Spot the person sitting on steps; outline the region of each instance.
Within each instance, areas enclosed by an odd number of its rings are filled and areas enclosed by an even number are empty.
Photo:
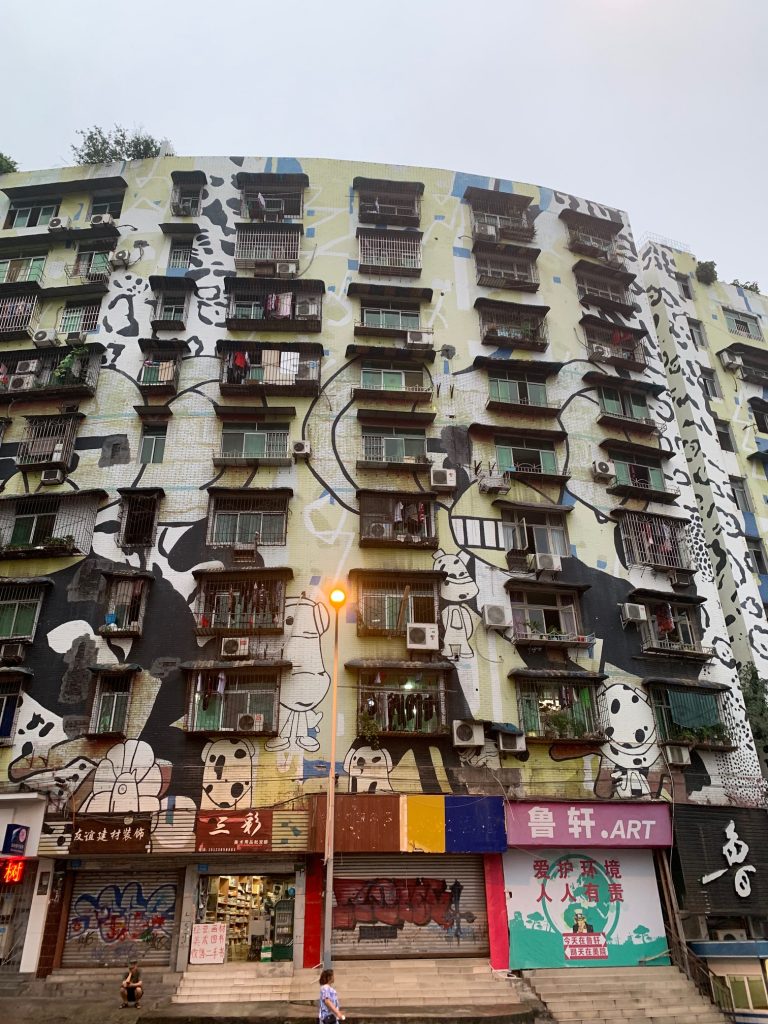
[[[122,1001],[122,1008],[126,1008],[131,1004],[138,1010],[143,993],[143,988],[140,971],[138,967],[138,960],[132,959],[129,963],[129,968],[128,973],[122,983],[120,992]]]

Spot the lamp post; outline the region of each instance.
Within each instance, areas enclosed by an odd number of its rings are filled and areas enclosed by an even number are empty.
[[[335,779],[337,728],[337,707],[339,644],[339,612],[346,600],[346,592],[339,588],[334,588],[328,596],[335,613],[333,664],[331,690],[331,728],[325,837],[325,864],[326,870],[323,939],[323,969],[332,969],[332,918],[335,830]]]

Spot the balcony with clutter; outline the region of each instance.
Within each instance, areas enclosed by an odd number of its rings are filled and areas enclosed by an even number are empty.
[[[725,722],[723,707],[724,694],[729,690],[726,686],[701,680],[669,677],[648,677],[643,680],[643,685],[649,693],[657,725],[659,743],[665,746],[670,744],[703,751],[729,752],[739,748],[733,733]]]
[[[290,567],[228,570],[195,570],[193,574],[197,582],[197,596],[193,611],[197,636],[231,635],[240,637],[254,635],[275,635],[283,633],[286,583],[294,577]]]
[[[582,304],[592,305],[630,317],[635,315],[635,304],[629,289],[630,285],[635,281],[636,275],[617,267],[592,263],[581,258],[572,268],[576,280],[578,297]]]
[[[300,397],[311,397],[319,394],[321,364],[324,348],[320,343],[299,342],[282,345],[269,343],[220,340],[216,348],[221,362],[220,390],[223,395],[288,395]]]
[[[648,567],[663,573],[671,573],[685,577],[693,575],[697,570],[688,541],[687,530],[688,520],[644,512],[633,511],[621,506],[613,511],[612,516],[619,521],[619,532],[627,564]]]
[[[479,188],[474,186],[468,186],[465,190],[463,198],[471,207],[473,239],[478,240],[501,242],[524,242],[532,240],[535,234],[535,223],[531,210],[532,198],[521,194]]]
[[[418,228],[420,222],[421,200],[424,190],[424,183],[417,182],[385,180],[356,177],[353,181],[353,188],[358,194],[358,219],[360,224],[389,225]]]
[[[518,578],[511,578],[504,584],[511,606],[511,641],[518,648],[553,650],[572,648],[591,649],[596,643],[595,634],[583,631],[580,620],[579,596],[589,589],[589,585],[572,583],[562,583],[549,579],[538,582],[528,581],[524,583]]]
[[[226,323],[229,330],[240,331],[319,333],[322,329],[322,310],[325,285],[322,281],[301,278],[297,280],[277,279],[267,279],[249,280],[229,277],[224,280],[225,291],[228,297]]]
[[[430,671],[428,662],[424,667],[415,670],[375,669],[358,669],[358,735],[373,741],[380,735],[413,737],[442,735],[450,732],[446,709],[444,676],[442,672]]]
[[[647,357],[644,339],[646,335],[645,331],[617,325],[596,317],[584,316],[581,320],[588,357],[595,362],[640,372],[645,370],[647,363]]]
[[[578,211],[568,209],[562,211],[559,216],[566,223],[568,234],[567,245],[570,251],[598,260],[612,267],[626,270],[626,260],[619,247],[618,237],[624,228],[623,222],[602,217],[598,217]]]
[[[243,219],[263,223],[281,223],[300,220],[303,215],[305,190],[309,187],[309,177],[304,173],[259,173],[239,172],[235,179],[236,186],[240,191],[240,214]]]
[[[638,622],[642,652],[650,655],[701,662],[711,661],[715,656],[714,647],[702,643],[696,607],[704,603],[704,598],[694,594],[689,595],[651,590],[635,590],[628,595],[630,601],[645,607],[645,620]]]
[[[529,741],[563,741],[590,744],[605,742],[607,719],[605,702],[600,692],[600,684],[607,677],[598,673],[554,669],[550,670],[514,670],[509,674],[516,684],[520,727]]]
[[[444,574],[434,570],[389,570],[383,569],[352,569],[349,574],[355,585],[357,593],[357,636],[362,637],[405,637],[409,625],[414,623],[438,626],[439,620],[439,582],[443,580]]]
[[[77,412],[56,415],[26,416],[26,425],[23,437],[17,446],[16,463],[19,468],[34,469],[44,469],[53,468],[68,469],[74,450],[74,445],[81,420],[85,419],[85,414]]]
[[[483,344],[495,345],[502,348],[517,349],[538,352],[545,352],[549,345],[549,336],[545,318],[549,311],[548,306],[503,302],[478,297],[474,304],[479,314],[481,339]]]
[[[536,262],[541,250],[515,244],[500,247],[492,243],[476,241],[473,246],[475,260],[477,285],[494,289],[533,292],[538,290],[540,281]]]
[[[200,216],[202,209],[202,196],[203,190],[207,184],[207,176],[204,171],[193,170],[187,171],[175,170],[171,173],[172,187],[170,202],[171,216],[187,218]]]
[[[104,490],[90,489],[66,494],[38,494],[0,498],[0,559],[11,560],[34,558],[68,557],[87,554],[90,548],[99,502],[107,496]]]
[[[97,344],[89,345],[65,346],[52,350],[26,350],[0,353],[0,392],[23,396],[24,400],[47,399],[54,397],[86,398],[95,395],[104,346]]]
[[[358,489],[360,530],[359,537],[359,547],[420,548],[435,549],[438,545],[435,510],[435,502],[437,495],[433,492],[397,492],[368,489]]]
[[[188,700],[185,728],[186,733],[210,736],[273,736],[277,734],[280,690],[280,670],[259,670],[249,666],[247,662],[236,662],[229,664],[222,662],[212,668],[186,669]]]

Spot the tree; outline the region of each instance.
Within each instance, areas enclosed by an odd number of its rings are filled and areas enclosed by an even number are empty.
[[[706,285],[712,285],[718,278],[715,261],[705,261],[698,263],[696,270],[696,276],[698,281]]]
[[[82,140],[81,145],[71,147],[76,164],[95,164],[108,163],[120,160],[134,160],[158,157],[166,146],[165,140],[159,140],[140,129],[129,131],[118,124],[109,132],[100,127],[95,126],[85,131],[77,131]]]
[[[17,163],[11,158],[0,152],[0,174],[9,173],[17,171],[18,167]]]
[[[760,290],[759,284],[755,281],[749,282],[742,282],[735,278],[731,283],[735,286],[759,294]]]
[[[766,756],[768,752],[768,680],[759,675],[754,665],[749,664],[743,667],[740,672],[740,681],[748,719],[752,730],[761,767],[764,776],[768,777],[768,766],[766,762]]]

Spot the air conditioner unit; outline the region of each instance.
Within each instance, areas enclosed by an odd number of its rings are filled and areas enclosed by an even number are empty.
[[[65,476],[64,471],[60,469],[48,469],[42,471],[40,481],[41,484],[46,485],[52,485],[64,483]]]
[[[724,350],[719,353],[719,357],[724,368],[730,370],[736,370],[742,368],[744,364],[742,357],[726,350]]]
[[[264,725],[264,718],[263,714],[254,714],[246,713],[238,715],[236,731],[240,732],[253,733],[263,731]]]
[[[742,942],[749,941],[748,932],[744,929],[720,929],[714,931],[715,941],[727,941]]]
[[[55,330],[37,330],[32,333],[32,340],[36,347],[43,348],[54,346],[60,346],[62,342]]]
[[[437,624],[432,623],[408,623],[406,633],[406,645],[409,650],[438,651],[439,647],[439,637]]]
[[[311,446],[309,440],[301,439],[293,442],[292,450],[295,458],[308,458],[311,454]]]
[[[485,736],[483,724],[478,722],[461,720],[454,720],[452,723],[452,731],[453,747],[458,748],[483,747],[485,742]]]
[[[665,749],[666,759],[669,765],[682,767],[690,765],[691,761],[690,749],[686,746],[672,745],[667,745]]]
[[[542,553],[537,553],[530,556],[530,565],[532,570],[540,572],[545,571],[556,573],[561,571],[562,567],[561,557],[559,555]]]
[[[103,226],[112,226],[114,223],[114,217],[108,213],[101,214],[96,214],[90,218],[90,224],[92,227]]]
[[[495,225],[482,223],[475,224],[475,234],[480,237],[494,239],[496,239],[498,235],[498,229]]]
[[[406,346],[409,347],[418,348],[431,347],[431,336],[421,331],[407,331],[406,336]]]
[[[36,377],[31,374],[15,374],[10,377],[8,383],[8,391],[20,391],[31,390],[36,385]]]
[[[481,493],[507,493],[510,489],[510,484],[504,475],[498,474],[492,474],[480,478],[479,483],[479,489]]]
[[[110,252],[108,257],[110,265],[114,268],[123,267],[128,267],[130,264],[130,250],[125,249],[123,250],[117,250]]]
[[[226,637],[222,639],[221,648],[221,655],[224,657],[247,657],[249,653],[249,637]]]
[[[275,272],[278,277],[289,277],[295,275],[298,271],[298,264],[294,262],[281,261],[276,263],[275,268]]]
[[[497,743],[499,752],[504,753],[519,754],[526,752],[526,738],[524,734],[514,734],[499,732],[497,735]]]
[[[303,300],[297,302],[295,308],[295,315],[296,319],[317,319],[320,315],[320,304],[315,300]]]
[[[449,469],[432,467],[430,470],[430,487],[437,491],[451,491],[455,490],[457,481],[456,469]]]
[[[254,276],[259,277],[272,277],[275,273],[275,263],[260,263],[253,266],[252,269]],[[247,267],[247,263],[244,260],[243,265]]]
[[[52,218],[51,218],[48,224],[48,231],[53,233],[68,230],[71,224],[71,218],[67,216],[57,216]]]
[[[599,344],[593,344],[591,351],[591,357],[597,359],[610,359],[613,354],[611,348],[605,345]]]
[[[634,603],[625,603],[621,605],[621,614],[622,624],[626,625],[630,623],[639,623],[648,621],[648,613],[645,605]]]
[[[614,463],[606,459],[595,459],[592,464],[592,475],[595,480],[610,480],[615,474],[615,468]]]
[[[25,646],[20,643],[5,643],[0,646],[0,661],[13,664],[19,664],[24,661],[26,650]]]
[[[22,360],[17,363],[15,373],[21,375],[27,375],[39,373],[41,366],[41,360],[37,359],[31,359],[27,360]]]
[[[386,522],[372,522],[367,528],[365,536],[372,539],[384,539],[392,536],[392,525]]]
[[[482,616],[484,626],[488,629],[507,629],[511,624],[510,610],[502,604],[487,604],[482,606]]]

